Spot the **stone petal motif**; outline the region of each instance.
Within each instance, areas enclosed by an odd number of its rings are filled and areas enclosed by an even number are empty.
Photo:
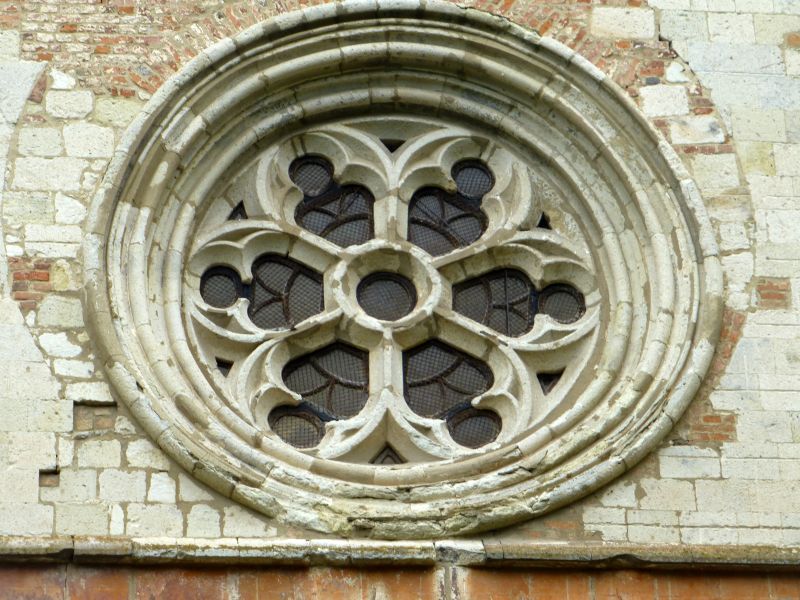
[[[670,147],[615,85],[585,60],[556,42],[486,14],[432,1],[366,2],[322,5],[264,23],[209,48],[161,88],[127,134],[93,203],[85,250],[88,314],[97,347],[117,396],[164,451],[200,480],[240,503],[292,524],[325,532],[411,539],[478,532],[542,514],[600,487],[647,455],[681,416],[708,368],[721,323],[721,273],[714,238],[699,193]],[[406,290],[399,309],[380,309],[381,280]],[[376,282],[371,299],[358,298],[360,283]]]

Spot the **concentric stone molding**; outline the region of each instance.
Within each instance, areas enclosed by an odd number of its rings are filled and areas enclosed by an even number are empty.
[[[403,1],[334,3],[288,14],[252,28],[203,52],[156,93],[126,134],[93,203],[84,248],[89,324],[113,388],[151,437],[186,470],[221,493],[268,516],[323,532],[390,538],[428,538],[486,530],[545,513],[589,493],[634,465],[665,436],[690,402],[710,364],[721,321],[722,277],[714,238],[700,195],[676,155],[620,89],[587,61],[559,43],[482,12],[441,3]],[[262,154],[299,132],[348,119],[394,114],[418,115],[480,132],[523,157],[551,193],[542,202],[563,207],[578,238],[585,240],[599,295],[595,348],[572,387],[563,410],[487,450],[435,462],[387,467],[339,462],[283,448],[271,434],[219,399],[187,335],[184,273],[198,224],[229,183]]]

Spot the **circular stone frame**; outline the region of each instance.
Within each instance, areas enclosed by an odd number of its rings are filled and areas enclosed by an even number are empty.
[[[92,204],[84,247],[88,324],[113,389],[154,441],[182,467],[215,490],[270,517],[322,532],[401,539],[419,539],[487,530],[543,514],[592,492],[634,465],[659,443],[688,406],[709,366],[721,325],[722,275],[715,239],[700,194],[674,151],[617,86],[587,60],[557,42],[483,12],[432,1],[370,0],[329,4],[287,14],[255,26],[204,51],[159,89],[127,131]],[[184,262],[196,214],[212,200],[231,169],[274,144],[297,124],[360,114],[376,107],[408,107],[473,123],[535,151],[568,182],[601,277],[607,321],[594,371],[569,410],[545,426],[502,447],[458,460],[392,467],[345,464],[299,453],[284,453],[260,431],[210,394],[199,394],[190,383],[200,370],[188,344],[181,307]],[[611,191],[603,195],[592,191],[600,183]]]

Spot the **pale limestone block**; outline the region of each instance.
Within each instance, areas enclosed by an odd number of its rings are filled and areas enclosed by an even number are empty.
[[[711,115],[693,115],[670,120],[670,136],[674,144],[694,144],[721,143],[725,141],[725,136],[721,124],[715,116]]]
[[[774,9],[776,13],[781,13],[795,15],[800,15],[800,4],[798,4],[796,0],[773,0],[774,4]]]
[[[737,12],[748,13],[770,13],[774,12],[774,7],[773,0],[735,0]]]
[[[77,119],[81,119],[85,117],[92,111],[93,105],[93,94],[89,91],[66,91],[57,90],[48,92],[45,96],[45,107],[47,112],[52,116],[58,118]]]
[[[0,535],[34,536],[51,535],[53,528],[53,507],[34,503],[0,502]],[[10,500],[11,498],[6,496],[5,499]]]
[[[681,540],[684,544],[695,545],[732,545],[738,543],[738,535],[737,530],[733,529],[719,528],[681,528]]]
[[[212,501],[215,499],[213,495],[192,478],[191,478],[181,473],[179,475],[179,497],[181,501],[195,502],[202,501]]]
[[[773,459],[756,459],[734,458],[722,457],[721,461],[723,478],[730,479],[749,480],[779,479],[779,471],[778,462]]]
[[[735,11],[735,4],[734,0],[691,0],[691,8],[694,10],[698,10],[715,12],[731,12]]]
[[[685,83],[690,81],[686,73],[684,65],[674,60],[665,70],[665,80],[671,83]]]
[[[68,377],[88,379],[94,374],[94,363],[87,361],[69,359],[55,359],[53,362],[53,367],[55,374]]]
[[[786,141],[796,143],[800,143],[800,111],[797,110],[785,111],[786,127]],[[800,184],[796,184],[796,194],[800,196]]]
[[[66,469],[72,465],[74,458],[74,439],[62,435],[57,437],[57,447],[56,468],[61,469]]]
[[[800,454],[797,456],[787,456],[784,452],[786,448],[795,445],[780,444],[765,442],[740,442],[723,443],[722,454],[730,458],[766,458],[770,457],[795,458],[800,458]]]
[[[776,210],[774,211],[757,211],[759,215],[763,214],[767,233],[767,239],[771,242],[778,244],[794,244],[800,241],[800,231],[797,226],[795,221],[800,215],[800,210]]]
[[[768,142],[743,142],[738,143],[739,153],[743,171],[747,174],[757,173],[767,175],[776,175],[776,168],[774,160],[772,144]]]
[[[33,223],[52,224],[54,219],[53,203],[51,194],[40,192],[4,192],[2,206],[3,216],[7,224],[13,227],[20,227],[24,225]]]
[[[71,358],[77,356],[82,352],[82,348],[70,341],[66,333],[61,332],[57,333],[44,333],[39,336],[38,341],[45,353],[53,357]]]
[[[50,73],[51,81],[51,89],[56,90],[71,90],[75,88],[77,84],[75,78],[68,74],[56,69],[51,69]]]
[[[688,43],[687,61],[696,72],[709,72],[762,74],[781,74],[785,71],[780,49],[776,47],[751,44],[740,44],[697,42]]]
[[[55,220],[61,224],[78,224],[82,223],[86,215],[86,207],[80,202],[71,197],[61,193],[57,193],[55,197]]]
[[[796,76],[800,75],[800,49],[792,48],[787,48],[785,51],[785,59],[787,74],[791,76]]]
[[[737,44],[751,44],[755,43],[755,29],[752,15],[748,14],[718,13],[710,13],[708,16],[708,24],[710,40],[714,42]]]
[[[728,305],[734,308],[743,310],[749,307],[750,298],[749,300],[748,285],[752,278],[754,271],[754,260],[753,255],[747,252],[736,254],[732,254],[722,257],[721,264],[725,274],[728,291]]]
[[[740,183],[738,167],[735,155],[731,154],[708,155],[700,154],[692,158],[692,167],[695,180],[702,191],[722,190],[739,187]]]
[[[220,520],[220,515],[218,511],[206,505],[195,505],[191,509],[188,515],[186,536],[191,537],[206,538],[219,538],[221,535]]]
[[[54,434],[49,432],[32,432],[20,431],[14,432],[0,433],[0,464],[10,468],[21,469],[52,470],[56,465],[56,439]]]
[[[66,387],[65,397],[69,400],[83,404],[100,405],[114,405],[116,402],[110,392],[108,385],[104,382],[78,382],[68,384]]]
[[[129,99],[117,97],[102,97],[97,99],[95,111],[93,117],[97,122],[120,128],[127,127],[130,123],[141,110],[143,106],[141,102],[135,99]]]
[[[720,460],[717,458],[698,458],[667,456],[660,456],[659,461],[660,475],[665,478],[682,479],[711,478],[720,477]]]
[[[675,527],[667,527],[655,525],[628,525],[628,535],[629,541],[633,543],[654,544],[674,544],[679,543],[680,539],[679,529]]]
[[[746,250],[750,248],[750,241],[751,229],[747,224],[739,222],[732,222],[728,223],[720,223],[717,230],[719,235],[720,248],[724,251]]]
[[[672,41],[681,40],[703,41],[708,39],[707,22],[705,15],[701,13],[678,11],[663,11],[661,15],[660,28],[659,33],[661,37]]]
[[[76,157],[91,158],[109,157],[113,154],[114,144],[114,133],[113,129],[88,123],[79,122],[73,124],[65,125],[63,134],[67,155]]]
[[[713,407],[718,410],[733,411],[762,410],[757,391],[713,391],[710,396],[710,399]]]
[[[24,127],[20,129],[17,148],[20,154],[28,156],[47,157],[52,157],[59,156],[64,151],[64,145],[61,131],[53,127]]]
[[[83,307],[81,301],[77,298],[66,297],[51,294],[45,297],[38,311],[38,325],[45,327],[75,328],[84,326],[83,315]]]
[[[793,441],[791,424],[786,417],[785,413],[781,411],[749,411],[739,415],[737,421],[737,436],[739,440],[750,442],[765,442],[784,443]]]
[[[98,468],[119,467],[121,463],[121,447],[119,441],[115,440],[94,440],[90,439],[78,444],[77,451],[77,462],[80,467],[94,467]]]
[[[586,507],[583,511],[583,521],[586,523],[626,524],[626,513],[625,509],[621,508],[595,507]]]
[[[141,468],[162,470],[165,471],[170,469],[170,461],[162,451],[146,439],[131,441],[127,447],[126,456],[129,466]]]
[[[119,470],[107,469],[100,474],[99,481],[100,499],[107,500],[125,502],[140,502],[144,501],[146,494],[146,475],[144,471],[125,472]]]
[[[69,261],[62,259],[58,259],[51,265],[50,279],[54,291],[79,291],[82,287],[82,273],[79,266],[73,261]]]
[[[619,525],[598,524],[594,524],[590,527],[592,531],[596,531],[600,534],[603,541],[628,541],[627,532],[627,526]]]
[[[786,142],[786,127],[784,111],[776,110],[733,109],[732,113],[733,133],[734,137],[740,140],[775,142]]]
[[[679,522],[682,527],[718,527],[735,526],[737,523],[737,517],[735,513],[723,512],[690,511],[680,513]]]
[[[3,92],[0,96],[0,122],[4,121],[9,124],[16,124],[33,87],[38,79],[40,74],[44,67],[44,63],[23,61],[5,62],[0,61],[0,88]],[[0,155],[5,155],[4,151]]]
[[[0,33],[0,61],[14,61],[18,60],[20,52],[20,32],[13,30],[2,30]]]
[[[651,510],[692,510],[696,509],[694,490],[693,486],[690,482],[675,480],[661,480],[646,478],[639,483],[643,494],[639,501],[640,508]]]
[[[127,509],[127,521],[126,534],[130,536],[144,536],[179,537],[183,535],[183,515],[177,507],[165,505],[149,505],[130,503]]]
[[[785,391],[771,389],[769,390],[761,390],[759,393],[760,401],[766,411],[777,411],[796,412],[800,403],[800,394],[797,390]],[[800,359],[798,356],[798,342],[794,341],[789,347],[784,347],[783,352],[778,358],[776,365],[778,369],[797,369]],[[764,387],[773,387],[766,384]]]
[[[16,159],[13,184],[17,189],[51,191],[80,191],[82,175],[88,164],[86,160],[69,157],[59,157],[51,159],[29,157]]]
[[[739,73],[720,73],[703,72],[699,73],[702,83],[711,89],[712,97],[718,105],[727,109],[739,107],[744,108],[774,110],[772,109],[789,110],[800,105],[800,79],[794,78],[787,78],[783,72],[784,68],[782,60],[774,67],[782,73],[779,75]]]
[[[259,515],[239,506],[233,505],[224,507],[223,528],[223,534],[227,537],[256,537],[269,535],[270,531],[275,529],[270,527],[267,518]]]
[[[39,498],[38,469],[32,468],[12,468],[4,467],[0,469],[0,481],[2,481],[3,496],[7,499],[13,499],[17,502],[30,503],[38,502]]]
[[[125,522],[125,517],[124,512],[121,506],[117,504],[111,506],[109,533],[112,535],[120,536],[124,534]]]
[[[617,481],[608,488],[599,498],[601,505],[609,507],[625,507],[629,508],[637,506],[638,502],[636,498],[636,484],[626,481]]]
[[[39,256],[47,258],[76,258],[81,247],[79,243],[36,242],[27,242],[25,245],[25,253],[30,256]]]
[[[34,241],[69,242],[80,243],[82,240],[82,231],[80,227],[73,225],[49,225],[33,224],[25,226],[25,238],[27,242]]]
[[[116,418],[115,422],[114,431],[118,434],[124,436],[128,436],[138,434],[135,425],[126,417],[121,415]]]
[[[791,16],[787,14],[779,15],[758,14],[754,16],[754,23],[756,35],[756,42],[760,44],[778,46],[782,44],[787,33],[800,30],[800,16]]]
[[[84,502],[79,504],[57,504],[55,518],[55,533],[62,535],[109,535],[109,507],[105,504]]]
[[[31,430],[36,431],[68,432],[72,430],[73,426],[73,403],[68,401],[50,400],[45,400],[41,401],[36,401],[32,403],[29,417]]]
[[[649,0],[648,5],[652,8],[664,9],[669,10],[687,10],[691,7],[690,0]]]
[[[163,503],[175,503],[176,497],[176,485],[174,480],[166,473],[153,473],[150,477],[150,483],[147,498],[148,502]]]
[[[649,9],[609,7],[595,6],[592,12],[590,27],[591,33],[600,37],[620,39],[647,39],[655,36],[655,16],[653,11]]]
[[[739,544],[748,545],[761,545],[774,546],[776,541],[776,533],[774,529],[760,529],[738,528],[737,531]]]
[[[800,144],[775,144],[774,149],[775,163],[777,175],[782,176],[800,176]]]
[[[12,398],[0,396],[0,432],[11,432],[30,429],[30,419],[31,407],[29,403],[21,403],[16,398]]]
[[[672,525],[677,526],[679,522],[678,512],[661,510],[634,510],[626,510],[626,519],[629,524],[649,525]]]
[[[45,502],[82,502],[97,498],[97,472],[94,470],[80,470],[66,469],[61,471],[59,478],[59,486],[50,488],[46,487],[41,489],[41,499]]]
[[[642,100],[642,107],[645,114],[651,117],[656,117],[674,115],[683,115],[688,114],[689,110],[688,98],[686,90],[683,86],[662,85],[654,85],[641,88],[640,93]]]
[[[754,490],[755,497],[755,504],[750,510],[758,512],[787,513],[793,513],[800,512],[800,481],[760,481],[757,485],[753,485],[752,482],[745,482],[750,484]],[[737,509],[741,512],[743,508]]]
[[[756,502],[755,487],[750,481],[734,480],[697,480],[695,484],[698,510],[710,512],[736,513],[738,511],[752,509]]]
[[[736,515],[736,522],[739,526],[750,527],[782,527],[782,517],[779,513],[769,512],[738,512]]]

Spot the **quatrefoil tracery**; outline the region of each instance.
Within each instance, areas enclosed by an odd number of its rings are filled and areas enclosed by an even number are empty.
[[[542,220],[542,208],[530,196],[530,183],[503,152],[498,175],[481,157],[473,139],[438,133],[400,147],[384,167],[397,182],[396,195],[365,171],[363,156],[356,161],[341,160],[351,146],[363,152],[367,136],[347,130],[309,134],[325,140],[320,151],[284,159],[279,151],[261,159],[258,174],[269,174],[258,203],[246,200],[235,205],[224,225],[215,225],[197,255],[224,256],[238,249],[236,264],[208,266],[202,274],[198,309],[194,320],[215,334],[210,336],[227,348],[226,322],[237,331],[236,339],[250,348],[215,360],[237,365],[227,374],[238,410],[251,411],[253,420],[292,446],[330,458],[393,465],[452,457],[514,436],[544,414],[545,408],[532,405],[551,391],[590,328],[579,324],[587,309],[585,296],[575,285],[587,289],[591,276],[567,241],[542,229],[540,234],[521,231],[506,242],[496,235],[502,225]],[[542,361],[541,372],[529,366],[541,353],[566,348],[562,359]],[[323,238],[341,249],[337,252],[317,244],[315,265],[307,264],[314,238]],[[368,263],[350,290],[348,278],[332,275],[351,272],[359,261]],[[513,261],[491,256],[494,247],[516,255]],[[408,155],[414,152],[427,158],[434,148],[439,164]],[[532,392],[530,382],[539,376],[540,392]],[[488,335],[484,325],[507,340]],[[284,364],[280,372],[266,362]],[[414,246],[431,256],[424,260]]]

